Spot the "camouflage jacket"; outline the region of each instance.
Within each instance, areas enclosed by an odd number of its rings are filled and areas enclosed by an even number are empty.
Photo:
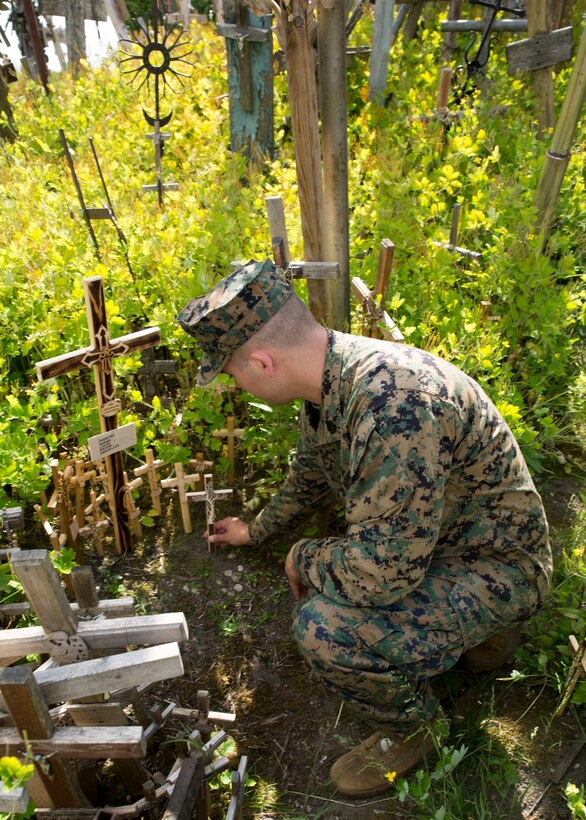
[[[477,383],[446,361],[416,348],[330,331],[324,371],[321,407],[306,403],[300,417],[300,441],[283,486],[250,526],[252,542],[259,543],[306,517],[332,496],[345,507],[346,537],[304,538],[294,545],[294,564],[304,585],[341,603],[362,606],[385,606],[403,597],[428,574],[451,578],[457,575],[465,587],[490,607],[501,607],[511,593],[506,568],[520,568],[538,606],[547,593],[551,576],[551,556],[543,507],[518,446],[503,418]]]

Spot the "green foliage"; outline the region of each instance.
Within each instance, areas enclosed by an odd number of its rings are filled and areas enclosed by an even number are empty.
[[[584,800],[584,786],[579,787],[569,781],[564,788],[564,795],[573,820],[585,820],[586,816],[586,804]]]

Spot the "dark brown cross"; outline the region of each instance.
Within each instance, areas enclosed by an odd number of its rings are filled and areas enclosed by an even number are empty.
[[[171,359],[163,359],[159,360],[155,359],[155,354],[153,348],[149,348],[142,351],[141,356],[142,366],[138,372],[142,377],[143,385],[143,395],[147,404],[152,405],[153,398],[158,394],[158,389],[157,384],[159,375],[170,374],[175,374],[177,370],[177,365],[175,361]],[[170,404],[170,398],[161,398],[161,405],[167,408]]]
[[[91,346],[36,363],[37,377],[42,381],[84,368],[94,368],[96,391],[102,432],[110,432],[118,428],[118,414],[122,403],[116,398],[113,359],[156,344],[161,340],[159,327],[148,328],[111,340],[108,327],[104,289],[101,275],[83,279],[90,341]],[[109,495],[111,502],[115,541],[118,553],[130,549],[131,538],[125,501],[125,486],[122,453],[119,451],[105,456]]]
[[[364,334],[372,338],[384,338],[390,341],[403,342],[404,337],[395,323],[385,309],[388,285],[394,257],[394,244],[387,238],[382,240],[379,256],[375,289],[371,291],[365,283],[358,277],[352,277],[351,287],[353,294],[362,304],[364,322],[363,327]]]

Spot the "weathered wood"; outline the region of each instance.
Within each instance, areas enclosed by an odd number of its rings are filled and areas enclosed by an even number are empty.
[[[89,621],[82,621],[72,630],[91,650],[110,649],[119,649],[129,645],[153,645],[188,640],[188,629],[184,614],[179,612],[145,616],[121,617],[109,620]],[[14,629],[6,629],[0,632],[0,655],[22,656],[35,653],[50,653],[53,645],[51,633],[41,627],[34,626]],[[54,631],[60,631],[64,628],[56,627]],[[74,612],[69,612],[74,618]]]
[[[231,794],[231,799],[227,811],[225,820],[239,820],[242,816],[242,809],[244,798],[244,790],[246,782],[246,772],[248,760],[247,756],[243,755],[239,762],[238,770],[232,773]]]
[[[89,567],[73,567],[71,574],[71,578],[76,599],[80,610],[83,611],[94,609],[98,607],[99,603],[96,586],[91,568]]]
[[[66,41],[69,67],[74,77],[78,74],[80,61],[86,57],[86,44],[85,33],[84,10],[83,0],[65,0],[66,22]]]
[[[42,41],[38,19],[32,0],[22,0],[22,4],[25,16],[27,28],[31,39],[38,77],[40,80],[46,93],[49,94],[48,77],[48,68]]]
[[[318,36],[320,108],[322,131],[324,195],[325,205],[325,235],[324,248],[325,258],[337,261],[339,268],[339,277],[332,291],[332,306],[334,326],[340,330],[347,330],[350,322],[350,290],[348,176],[348,146],[347,121],[345,5],[342,1],[331,4],[318,3]]]
[[[322,261],[325,257],[325,210],[321,163],[321,144],[319,132],[317,98],[312,41],[312,32],[315,24],[313,9],[307,0],[292,0],[277,18],[277,36],[286,56],[289,94],[304,247],[304,260],[309,261]],[[329,326],[333,325],[331,286],[328,282],[308,280],[308,291],[311,310],[318,320]]]
[[[274,250],[275,246],[279,248],[280,259],[275,258],[275,263],[284,270],[289,266],[291,259],[282,197],[277,196],[265,197],[265,204],[271,240],[271,246]]]
[[[36,671],[35,677],[41,689],[45,703],[51,704],[68,700],[74,700],[84,697],[155,682],[183,675],[184,670],[178,643],[168,643],[161,645],[81,662],[65,667],[57,667],[44,671]]]
[[[80,369],[92,367],[94,371],[99,414],[102,433],[114,431],[118,426],[118,415],[121,405],[116,397],[113,364],[113,358],[157,344],[160,340],[160,331],[157,327],[149,328],[111,340],[108,325],[102,277],[96,276],[84,279],[86,310],[90,339],[90,347],[42,361],[36,364],[38,377],[41,381]],[[119,451],[105,456],[109,500],[111,507],[115,540],[118,553],[130,549],[131,543],[128,516],[125,503],[125,487],[122,455]]]
[[[60,582],[59,577],[53,566],[46,550],[20,550],[12,555],[12,569],[23,587],[25,593],[43,626],[43,631],[48,633],[61,630],[71,633],[75,633],[77,629],[77,619],[70,606]]]
[[[377,327],[381,332],[385,339],[400,343],[404,341],[404,337],[395,323],[386,311],[381,309],[377,306],[367,285],[358,277],[352,277],[352,291],[354,295],[361,303],[366,314],[376,319]],[[382,323],[382,328],[378,323]]]
[[[395,4],[394,0],[376,0],[373,31],[372,48],[369,70],[368,99],[379,104],[384,103],[388,69],[389,54],[391,46],[392,28]]]
[[[541,32],[529,38],[506,45],[508,73],[512,75],[521,71],[532,71],[552,66],[570,59],[572,55],[572,26],[550,32]]]
[[[88,759],[142,757],[146,754],[146,743],[143,737],[142,727],[133,726],[114,727],[57,727],[49,738],[35,737],[33,731],[27,730],[27,740],[23,739],[18,728],[0,728],[0,746],[9,754],[25,753],[28,747],[35,754]]]
[[[442,57],[442,64],[445,65],[451,62],[456,43],[456,36],[454,32],[445,32],[443,40]],[[462,4],[462,0],[450,0],[447,20],[451,21],[459,19],[461,12]]]
[[[27,753],[27,743],[33,739],[50,744],[54,737],[55,729],[37,682],[31,669],[25,666],[0,670],[0,691],[5,704],[18,729],[6,728],[0,730],[0,742],[5,754]],[[45,761],[43,766],[40,762],[35,762],[36,774],[51,801],[51,805],[69,808],[89,805],[87,800],[81,789],[71,762],[50,759]],[[26,733],[27,741],[23,740],[21,733]],[[38,754],[47,754],[40,750]],[[13,741],[12,746],[9,737]]]
[[[233,727],[236,721],[236,715],[232,713],[223,713],[211,710],[207,714],[206,718],[210,723],[219,725],[225,727]],[[189,709],[181,707],[175,707],[173,711],[174,716],[183,719],[200,719],[200,712],[196,709]]]
[[[538,134],[540,138],[544,137],[547,130],[554,127],[555,121],[554,115],[553,82],[553,75],[551,66],[536,69],[532,73],[532,78],[538,109]],[[531,40],[550,31],[549,0],[527,0],[528,33]]]
[[[199,795],[203,785],[204,765],[202,753],[197,753],[183,760],[178,777],[166,810],[163,816],[163,820],[190,820],[197,803]]]
[[[79,527],[83,527],[85,520],[84,487],[86,483],[96,478],[96,470],[90,470],[86,471],[84,462],[81,460],[76,460],[75,465],[75,475],[70,482],[70,486],[75,487],[76,501],[76,516]]]
[[[83,0],[82,4],[84,19],[102,22],[107,22],[108,18],[103,0]],[[39,13],[46,17],[49,16],[67,16],[67,10],[65,0],[40,0],[39,5]]]
[[[145,349],[141,353],[141,357],[142,365],[137,374],[142,377],[143,387],[143,396],[148,406],[152,405],[155,396],[158,395],[158,377],[164,375],[177,373],[177,362],[171,359],[156,359],[154,349],[149,347]],[[171,405],[171,400],[165,396],[159,398],[162,406],[167,407]]]
[[[30,798],[26,789],[22,787],[6,790],[4,782],[0,780],[0,811],[12,815],[25,812],[28,806]]]
[[[483,20],[463,19],[461,20],[449,20],[441,22],[441,30],[444,32],[470,32],[475,31],[480,32],[484,32],[487,24]],[[498,32],[518,32],[527,31],[528,27],[527,20],[515,18],[509,19],[495,19],[492,26],[491,31]]]

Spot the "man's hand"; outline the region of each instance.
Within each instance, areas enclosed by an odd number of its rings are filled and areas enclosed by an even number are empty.
[[[208,542],[220,547],[228,546],[244,546],[252,544],[250,537],[248,524],[236,517],[228,517],[215,523],[215,534],[209,536],[207,531],[203,533]]]
[[[302,583],[293,564],[292,557],[293,547],[286,558],[285,570],[289,583],[294,595],[295,599],[299,601],[307,596],[307,588]]]

